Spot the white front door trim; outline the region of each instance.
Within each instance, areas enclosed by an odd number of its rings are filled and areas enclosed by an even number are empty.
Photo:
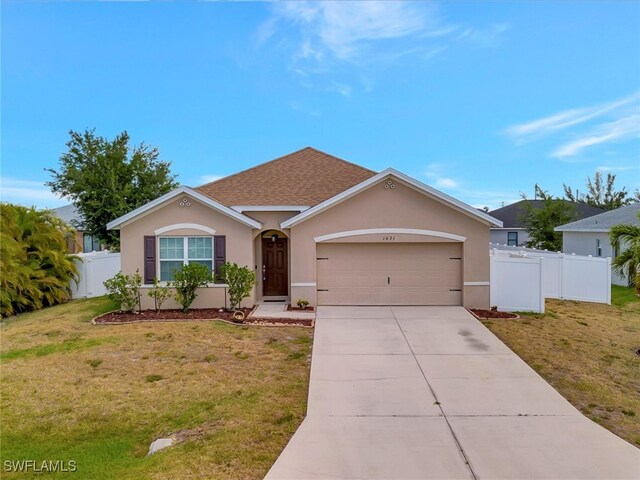
[[[443,238],[460,242],[465,242],[467,237],[462,236],[450,233],[430,230],[413,229],[403,228],[374,228],[372,229],[366,229],[346,231],[333,233],[320,236],[314,238],[315,242],[318,243],[324,242],[335,239],[363,235],[384,234],[403,234],[429,236]]]

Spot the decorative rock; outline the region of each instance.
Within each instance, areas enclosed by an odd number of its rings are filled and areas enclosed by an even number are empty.
[[[171,446],[174,444],[174,440],[171,438],[159,438],[152,442],[149,449],[148,456],[153,454],[163,449]]]

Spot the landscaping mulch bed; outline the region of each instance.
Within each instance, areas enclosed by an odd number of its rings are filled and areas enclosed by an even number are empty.
[[[154,310],[144,310],[138,313],[110,312],[97,317],[92,321],[95,324],[111,325],[145,322],[157,322],[170,321],[175,322],[200,320],[204,321],[209,320],[219,320],[230,323],[241,325],[292,326],[298,326],[313,327],[313,320],[309,319],[273,318],[247,318],[254,308],[241,308],[245,315],[245,321],[238,321],[233,318],[234,311],[227,311],[223,309],[191,309],[185,313],[178,309],[169,309],[158,312]]]
[[[310,312],[315,312],[315,307],[311,306],[307,306],[304,310],[299,307],[291,305],[288,305],[287,310],[287,311],[291,311]]]
[[[477,309],[467,309],[471,312],[479,319],[516,319],[520,317],[518,315],[510,312],[505,312],[489,310]]]
[[[311,319],[302,319],[280,318],[256,318],[252,317],[244,321],[244,324],[255,325],[282,326],[300,326],[311,327],[314,325],[314,321]]]
[[[144,310],[139,313],[112,312],[101,315],[94,319],[94,323],[98,324],[121,323],[128,323],[145,321],[188,320],[208,320],[217,319],[229,321],[233,321],[233,317],[234,311],[227,311],[223,309],[210,308],[208,309],[191,309],[185,313],[178,309],[172,309],[162,310],[158,312],[154,310]],[[253,308],[241,308],[247,317],[253,310]]]

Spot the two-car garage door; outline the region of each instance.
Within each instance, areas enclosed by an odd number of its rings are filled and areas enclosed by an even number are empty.
[[[457,242],[442,243],[333,243],[317,244],[317,285],[318,305],[462,305],[462,244]]]

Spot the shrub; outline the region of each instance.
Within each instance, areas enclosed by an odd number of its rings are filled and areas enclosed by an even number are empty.
[[[50,211],[42,211],[8,203],[0,203],[0,318],[65,302],[71,297],[70,283],[78,280],[78,273],[74,261],[77,257],[68,254],[67,240],[74,235],[73,231]]]
[[[212,281],[212,274],[208,267],[197,263],[190,263],[175,271],[173,286],[176,290],[175,297],[176,301],[182,306],[182,311],[186,313],[197,296],[196,290],[200,287],[206,286],[208,282]]]
[[[163,303],[171,297],[170,282],[165,286],[160,285],[157,278],[154,278],[154,286],[148,291],[148,295],[154,299],[155,312],[159,312],[161,308]]]
[[[249,295],[255,283],[255,274],[248,266],[241,267],[234,263],[226,262],[221,268],[220,278],[228,285],[228,292],[231,309],[235,309],[240,305],[241,301]]]
[[[296,303],[300,309],[306,309],[309,304],[309,301],[303,299],[299,299]]]
[[[103,282],[108,293],[108,297],[119,304],[121,311],[134,313],[135,309],[140,303],[140,288],[142,284],[142,278],[137,269],[134,275],[124,275],[120,272],[110,279]]]

